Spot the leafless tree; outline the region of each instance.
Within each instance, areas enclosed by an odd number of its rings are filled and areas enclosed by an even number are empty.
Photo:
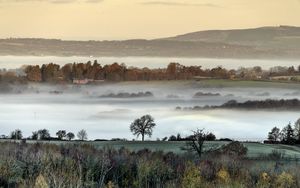
[[[87,132],[84,130],[80,130],[77,134],[78,139],[82,141],[87,140]]]
[[[204,131],[204,129],[197,129],[196,131],[192,131],[193,133],[190,138],[191,140],[187,142],[187,145],[183,148],[181,149],[191,151],[193,152],[196,152],[199,158],[201,158],[203,151],[204,147],[204,143],[206,139],[206,135],[207,135]]]

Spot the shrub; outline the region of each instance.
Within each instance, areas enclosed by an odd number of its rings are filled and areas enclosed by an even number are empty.
[[[258,181],[256,185],[257,185],[257,188],[269,188],[271,185],[271,177],[267,174],[269,173],[263,172],[260,176]]]
[[[48,188],[49,187],[44,177],[40,174],[36,179],[35,183],[34,188]]]
[[[183,176],[182,183],[182,187],[185,188],[200,188],[201,186],[201,178],[200,171],[198,167],[190,163],[189,163],[186,168]]]
[[[105,188],[117,188],[117,186],[111,181],[109,181],[106,186]]]
[[[209,160],[204,160],[206,161],[202,161],[199,166],[201,170],[200,175],[201,173],[201,177],[205,179],[207,181],[211,181],[215,180],[216,176],[217,166],[216,164]]]
[[[138,166],[138,183],[140,187],[163,187],[166,182],[170,179],[171,179],[173,171],[168,165],[161,160],[159,159],[154,159],[150,161],[144,159],[139,161]]]
[[[275,187],[280,188],[289,188],[296,187],[295,185],[295,181],[293,175],[290,174],[285,172],[283,172],[278,176],[277,177],[277,178],[275,182]]]
[[[139,151],[132,151],[122,148],[118,150],[110,149],[102,149],[96,148],[91,144],[67,144],[59,145],[38,143],[40,144],[23,144],[7,142],[0,142],[0,187],[16,187],[20,188],[24,187],[41,188],[59,187],[63,188],[68,187],[85,187],[89,188],[98,187],[113,187],[136,188],[141,187],[150,188],[155,187],[159,188],[164,187],[169,188],[173,187],[194,188],[209,188],[213,187],[224,188],[230,187],[239,188],[249,187],[268,188],[280,188],[299,187],[299,161],[283,161],[261,160],[236,157],[231,157],[234,155],[219,155],[215,157],[211,157],[213,153],[204,156],[206,160],[198,160],[185,155],[177,155],[173,153],[155,152],[146,149]],[[238,151],[239,150],[224,150],[226,151]]]
[[[228,184],[230,181],[230,176],[227,170],[223,168],[219,170],[216,175],[217,177],[217,181],[222,184]]]
[[[248,149],[241,143],[237,141],[234,141],[230,143],[221,147],[219,150],[217,150],[220,154],[224,155],[228,155],[232,157],[245,157],[248,151]]]

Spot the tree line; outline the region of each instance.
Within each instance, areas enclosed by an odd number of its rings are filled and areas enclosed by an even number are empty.
[[[300,144],[300,117],[292,126],[292,123],[290,122],[285,126],[281,129],[277,127],[273,127],[272,129],[268,134],[268,140],[264,142],[266,143],[270,143],[275,144],[281,143],[284,144],[292,145],[296,144]]]
[[[40,129],[40,130],[32,132],[32,134],[30,137],[26,138],[25,139],[32,140],[66,140],[70,141],[74,139],[75,138],[75,134],[72,132],[68,132],[65,130],[59,130],[56,132],[56,136],[58,137],[52,137],[50,134],[49,130],[45,129]],[[9,134],[9,136],[3,135],[0,137],[3,139],[8,139],[19,140],[24,139],[23,135],[22,131],[20,129],[16,129]],[[86,131],[86,130],[83,129],[79,131],[76,136],[77,136],[78,140],[83,141],[87,140],[88,139],[88,135]]]
[[[293,127],[290,121],[285,127],[280,130],[278,127],[274,127],[268,134],[268,139],[264,143],[279,144],[277,143],[292,145],[296,144],[300,144],[300,118],[294,123]],[[133,135],[137,136],[137,137],[141,136],[143,141],[145,140],[145,136],[151,137],[153,133],[153,130],[156,126],[154,119],[151,115],[148,114],[136,119],[131,123],[129,128]],[[67,132],[66,130],[59,130],[55,133],[57,137],[51,137],[49,130],[45,129],[40,129],[40,130],[32,132],[32,136],[25,138],[31,140],[67,140],[71,141],[75,138],[75,134],[71,132]],[[185,137],[182,137],[178,132],[177,136],[173,135],[169,137],[164,137],[161,141],[189,141],[193,142],[197,140],[201,139],[201,142],[208,141],[216,141],[216,136],[211,132],[204,133],[204,130],[198,130],[193,132],[193,134]],[[9,136],[2,135],[1,138],[4,139],[8,139],[19,140],[23,139],[23,135],[21,129],[17,129],[12,131]],[[77,133],[77,137],[79,141],[84,141],[88,139],[88,135],[86,130],[82,129]],[[233,141],[227,138],[225,139],[218,139],[221,141]],[[113,139],[116,140],[123,140],[121,139]],[[97,141],[101,139],[96,139]],[[201,147],[199,143],[199,147]]]
[[[131,123],[129,128],[133,135],[137,136],[137,139],[140,135],[142,137],[142,141],[144,141],[146,136],[147,136],[151,137],[154,129],[156,126],[154,119],[151,115],[148,114],[136,119]],[[40,129],[40,130],[32,132],[32,135],[25,139],[32,140],[66,140],[70,141],[74,139],[75,138],[75,134],[71,132],[67,132],[66,130],[59,130],[55,133],[57,137],[52,137],[50,134],[49,130],[45,129]],[[165,137],[161,140],[164,141],[192,141],[194,137],[194,135],[190,135],[185,137],[181,137],[181,136],[178,132],[177,136],[172,135],[168,138],[169,137]],[[9,136],[2,135],[1,138],[4,139],[8,139],[19,140],[23,139],[23,135],[21,130],[19,129],[15,129],[17,130],[12,131]],[[88,139],[88,135],[86,131],[87,130],[82,129],[77,133],[77,137],[79,141],[84,141]],[[216,136],[212,133],[210,132],[205,134],[204,140],[207,141],[212,141],[216,140]],[[96,139],[96,141],[99,141],[103,139],[101,139]],[[114,140],[123,140],[121,139],[111,139]]]
[[[225,79],[240,79],[251,80],[268,79],[273,76],[295,76],[300,74],[300,66],[297,70],[293,67],[279,67],[281,66],[274,67],[267,71],[258,66],[250,68],[226,69],[221,66],[209,69],[206,69],[201,66],[185,66],[178,63],[172,62],[165,68],[160,68],[152,69],[146,68],[128,67],[123,63],[121,64],[117,63],[101,66],[96,59],[94,62],[89,61],[86,63],[71,63],[61,66],[54,63],[44,64],[40,66],[38,65],[28,65],[23,67],[24,74],[18,73],[21,70],[13,71],[0,70],[0,83],[17,83],[34,82],[57,83],[71,83],[75,80],[89,79],[90,80],[121,81],[140,81],[163,80],[184,80],[195,79],[195,77],[203,77]]]
[[[193,110],[197,111],[197,110],[218,109],[253,109],[251,110],[260,109],[266,109],[287,110],[299,110],[300,108],[300,100],[296,99],[279,99],[281,100],[273,99],[267,99],[263,100],[250,100],[243,102],[239,102],[235,100],[230,100],[221,105],[210,105],[212,106],[207,105],[203,106],[185,107],[179,107],[179,106],[174,109],[178,110]]]
[[[140,68],[132,67],[128,67],[124,64],[112,63],[114,64],[101,66],[97,61],[91,62],[90,61],[86,63],[79,63],[67,64],[61,67],[59,65],[51,63],[42,65],[41,67],[37,65],[33,66],[30,65],[25,68],[26,78],[28,81],[39,82],[58,82],[62,81],[67,82],[71,82],[75,79],[88,79],[95,80],[118,81],[134,81],[143,80],[147,81],[152,80],[180,80],[191,79],[197,76],[207,76],[223,78],[229,78],[229,73],[227,70],[220,67],[209,70],[204,70],[199,66],[184,66],[177,63],[170,63],[167,68],[159,69]]]

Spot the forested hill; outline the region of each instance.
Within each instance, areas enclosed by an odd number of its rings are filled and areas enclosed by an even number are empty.
[[[216,30],[196,32],[169,38],[150,40],[136,39],[138,40],[114,41],[67,41],[55,39],[42,39],[18,38],[0,39],[0,55],[26,55],[43,56],[47,55],[56,56],[146,56],[169,57],[197,57],[220,58],[253,58],[257,59],[276,58],[300,58],[300,27],[281,26],[279,27],[267,27],[252,29],[230,30]]]

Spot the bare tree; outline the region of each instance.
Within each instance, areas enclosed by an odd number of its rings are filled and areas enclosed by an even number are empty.
[[[82,129],[83,130],[80,130],[77,134],[78,139],[82,141],[87,140],[87,132],[86,131]]]
[[[191,152],[196,152],[199,158],[201,158],[203,151],[204,147],[204,143],[206,139],[207,134],[205,132],[204,134],[204,129],[197,129],[196,131],[192,131],[193,133],[194,134],[190,136],[190,141],[188,141],[186,147],[181,148],[184,150],[193,151]]]
[[[145,115],[140,118],[136,119],[130,126],[130,129],[132,133],[138,137],[141,135],[142,137],[142,141],[144,141],[145,134],[146,136],[147,134],[150,138],[152,135],[153,129],[156,125],[154,121],[154,118],[150,115]]]
[[[99,174],[100,175],[98,181],[98,186],[100,187],[104,187],[104,185],[105,179],[107,175],[109,172],[113,167],[111,164],[111,162],[108,156],[103,154],[103,155],[100,160],[99,163],[100,163]]]

